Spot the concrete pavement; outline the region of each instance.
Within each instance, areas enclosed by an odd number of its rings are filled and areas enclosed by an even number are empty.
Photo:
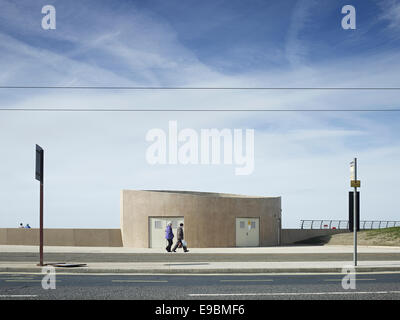
[[[265,273],[343,273],[343,268],[352,267],[352,261],[297,262],[283,262],[214,262],[192,263],[90,263],[86,267],[68,268],[56,268],[57,273],[113,274],[117,273],[122,274],[223,274],[239,274],[244,273],[248,274]],[[356,268],[356,272],[400,272],[400,261],[360,261]],[[0,273],[23,272],[40,273],[41,269],[34,263],[8,262],[0,262]]]
[[[92,273],[181,274],[244,273],[333,273],[342,272],[343,267],[352,265],[353,246],[289,246],[287,247],[238,248],[194,248],[188,253],[168,253],[158,249],[115,248],[83,247],[44,247],[45,258],[60,258],[56,260],[45,260],[45,262],[72,262],[87,263],[87,267],[73,268],[57,268],[57,272],[78,273]],[[360,246],[358,250],[360,259],[356,272],[373,272],[400,271],[400,247],[378,247]],[[36,265],[38,246],[0,246],[0,272],[29,272],[36,273],[42,271]],[[68,258],[72,260],[59,260],[62,258]]]
[[[285,253],[353,253],[353,247],[346,245],[322,245],[320,246],[290,246],[268,247],[228,248],[189,248],[191,253],[213,253],[217,254],[226,253],[251,253],[262,254]],[[59,246],[44,246],[44,252],[53,253],[138,253],[163,253],[168,254],[163,249],[147,248],[111,247],[81,247]],[[388,246],[358,246],[358,253],[400,253],[400,247]],[[39,251],[38,246],[8,245],[0,245],[0,253],[7,252],[28,252],[35,253]]]

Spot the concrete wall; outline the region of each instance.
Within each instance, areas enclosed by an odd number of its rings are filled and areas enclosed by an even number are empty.
[[[184,217],[184,223],[185,239],[190,247],[236,247],[236,217],[247,217],[260,218],[260,246],[273,246],[278,244],[279,228],[279,222],[281,211],[281,197],[250,197],[234,195],[212,193],[165,191],[145,191],[123,190],[121,194],[121,226],[123,246],[145,248],[149,247],[149,217]]]
[[[44,244],[47,246],[80,246],[115,247],[121,247],[123,243],[120,229],[44,229]],[[2,228],[0,231],[0,245],[39,245],[39,229]],[[291,229],[282,229],[281,234],[281,245],[287,245],[315,237],[349,232],[346,230],[327,230]],[[227,224],[228,228],[220,222],[223,226],[219,229],[221,233],[221,238],[218,242],[218,237],[214,236],[212,241],[220,244],[219,247],[228,247],[221,244],[221,241],[228,239],[232,247],[236,245],[231,243],[235,241],[235,226],[228,226],[232,223]],[[261,245],[268,246],[278,245],[277,241],[272,238],[279,235],[269,228],[263,233],[264,241]],[[185,219],[185,229],[190,231],[185,232],[188,243],[191,243],[193,236],[190,236],[191,229],[187,227]],[[233,229],[233,238],[226,235],[226,232],[232,232],[229,228]],[[266,232],[272,232],[272,237],[266,237]],[[143,241],[143,248],[148,246],[147,241]],[[260,229],[260,242],[261,240],[261,233],[263,229],[261,224]],[[200,232],[197,232],[193,235],[198,236]],[[208,232],[215,232],[210,228]]]
[[[77,246],[112,247],[122,247],[122,241],[120,229],[44,229],[44,245],[49,246]],[[4,229],[0,229],[0,245],[39,245],[39,229],[2,228]]]
[[[328,229],[282,229],[281,240],[281,244],[284,245],[292,244],[298,241],[306,240],[315,237],[331,235],[341,233],[345,233],[349,232],[348,230]]]

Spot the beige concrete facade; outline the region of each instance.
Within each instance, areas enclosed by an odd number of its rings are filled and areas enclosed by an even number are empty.
[[[236,218],[256,218],[259,223],[259,247],[286,245],[318,236],[323,236],[346,232],[348,230],[292,229],[281,229],[281,197],[253,197],[237,195],[199,192],[171,191],[147,191],[121,190],[120,221],[121,229],[44,229],[44,245],[49,246],[125,247],[140,248],[150,248],[150,218],[169,218],[183,217],[185,224],[184,228],[186,240],[190,248],[220,248],[237,247],[236,238]],[[39,245],[39,229],[0,228],[0,245]]]
[[[185,238],[189,247],[205,248],[226,247],[236,247],[236,218],[259,218],[260,223],[259,234],[259,240],[260,246],[273,246],[278,245],[281,214],[281,197],[252,197],[237,195],[212,193],[173,191],[146,191],[125,190],[121,192],[121,210],[120,215],[123,246],[141,248],[149,248],[149,217],[184,217],[185,224],[184,228]]]
[[[49,246],[81,246],[104,247],[122,247],[122,241],[120,229],[44,229],[44,245]],[[0,245],[39,245],[39,229],[8,228],[0,229]]]

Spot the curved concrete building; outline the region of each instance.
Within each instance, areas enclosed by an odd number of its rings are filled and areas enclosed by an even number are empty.
[[[166,244],[164,237],[167,222],[172,222],[176,241],[176,229],[180,222],[184,222],[184,235],[189,247],[221,247],[274,246],[279,244],[281,225],[281,197],[258,197],[227,194],[180,191],[145,191],[123,190],[121,194],[121,227],[123,246],[141,248],[163,248]]]

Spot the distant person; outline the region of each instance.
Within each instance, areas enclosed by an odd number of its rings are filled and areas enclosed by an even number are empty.
[[[24,228],[23,223],[20,223],[19,228]]]
[[[166,249],[167,252],[171,252],[171,248],[173,243],[174,234],[173,233],[172,226],[172,222],[168,222],[167,226],[165,231],[166,233],[165,237],[168,242]]]
[[[29,224],[26,224],[25,228],[30,229],[31,228]]]
[[[181,223],[177,230],[177,242],[172,250],[174,252],[176,252],[176,249],[179,247],[183,247],[184,251],[185,252],[189,252],[185,243],[184,238],[183,223]]]

